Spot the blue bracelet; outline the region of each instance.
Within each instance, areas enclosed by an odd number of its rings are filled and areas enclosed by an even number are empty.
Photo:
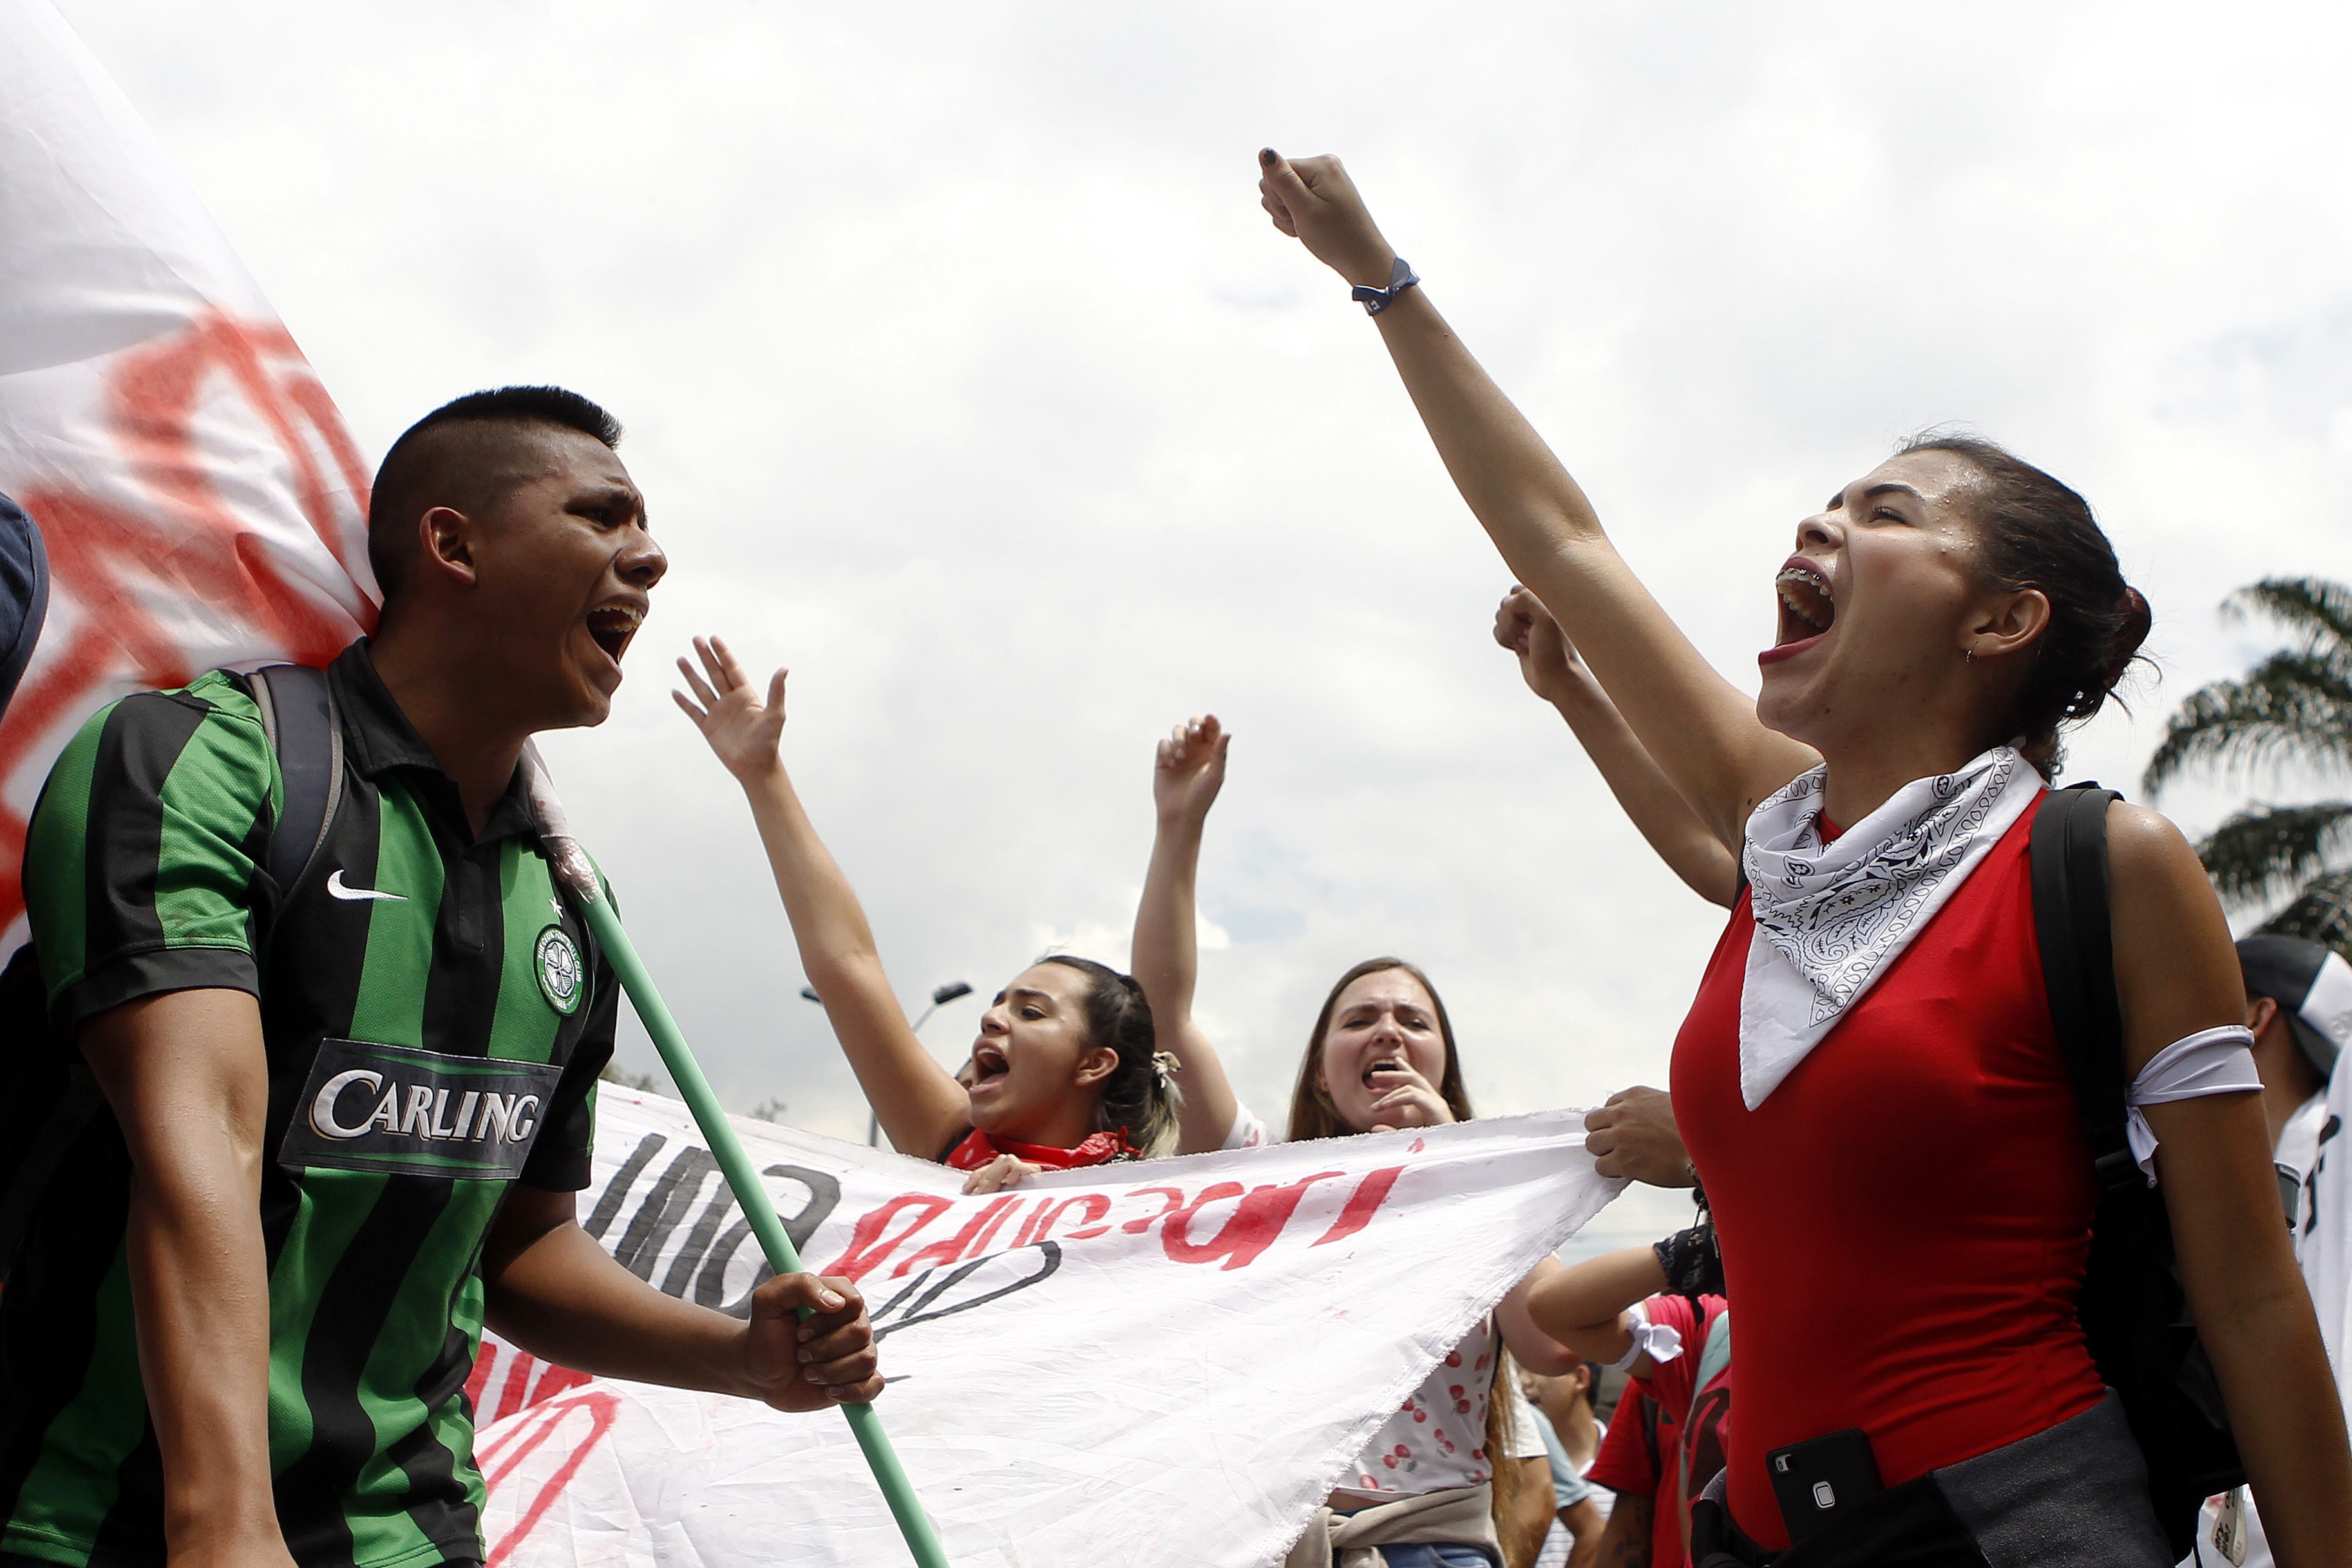
[[[1396,302],[1406,289],[1417,285],[1422,281],[1404,259],[1400,256],[1394,260],[1391,281],[1385,289],[1357,286],[1351,290],[1350,298],[1362,303],[1368,315],[1376,316]]]

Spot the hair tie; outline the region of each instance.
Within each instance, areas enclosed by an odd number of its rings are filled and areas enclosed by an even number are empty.
[[[1159,1085],[1164,1090],[1172,1089],[1174,1075],[1181,1071],[1182,1063],[1177,1056],[1166,1051],[1155,1051],[1151,1058],[1151,1064]]]

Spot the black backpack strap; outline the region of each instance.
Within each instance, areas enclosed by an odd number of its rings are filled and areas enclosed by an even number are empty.
[[[2074,1092],[2077,1110],[2102,1193],[2126,1189],[2144,1182],[2129,1148],[2120,1006],[2115,979],[2106,856],[2106,811],[2116,794],[2089,782],[2049,793],[2032,828],[2030,850],[2033,904],[2043,977],[2054,1030]]]
[[[249,681],[266,732],[278,757],[283,782],[283,809],[271,834],[266,866],[282,898],[293,889],[322,847],[341,800],[343,779],[341,722],[325,671],[306,666],[281,664],[255,671]]]

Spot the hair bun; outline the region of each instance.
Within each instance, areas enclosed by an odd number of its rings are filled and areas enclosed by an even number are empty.
[[[2138,590],[2126,584],[2116,603],[2117,626],[2109,645],[2106,675],[2109,687],[2120,681],[2140,650],[2152,627],[2152,609]]]

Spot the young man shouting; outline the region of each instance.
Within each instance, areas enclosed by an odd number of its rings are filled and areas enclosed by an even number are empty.
[[[482,1487],[464,1387],[485,1322],[530,1353],[586,1372],[735,1394],[795,1411],[871,1398],[881,1387],[863,1303],[848,1281],[792,1275],[761,1285],[744,1321],[667,1297],[613,1260],[575,1222],[574,1194],[589,1183],[593,1082],[612,1051],[618,991],[607,962],[551,876],[518,763],[535,731],[602,723],[664,561],[604,410],[572,393],[541,387],[475,394],[433,413],[396,442],[375,482],[368,545],[385,600],[378,634],[344,651],[327,675],[341,728],[341,800],[307,870],[279,887],[267,867],[287,784],[248,679],[215,671],[180,691],[132,695],[94,716],[58,762],[30,829],[24,879],[55,1051],[95,1085],[89,1113],[45,1186],[0,1292],[0,1558],[100,1568],[387,1568],[480,1561]]]

